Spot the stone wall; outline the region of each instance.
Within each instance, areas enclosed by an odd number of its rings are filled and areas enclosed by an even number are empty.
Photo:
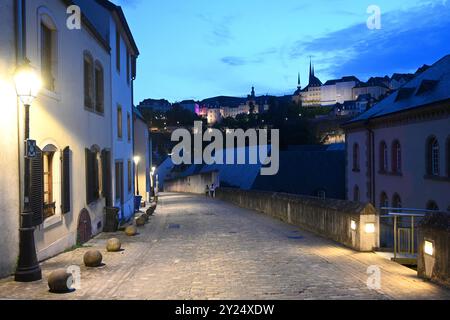
[[[277,193],[254,191],[245,191],[237,189],[219,188],[216,193],[217,198],[237,205],[241,207],[257,211],[272,217],[297,226],[317,234],[335,241],[359,251],[371,251],[378,246],[379,219],[375,209],[371,204],[364,204],[340,200],[321,199],[304,196]],[[373,231],[366,232],[366,225],[375,227]],[[355,230],[352,230],[352,221],[354,222]]]
[[[419,277],[432,280],[441,284],[450,287],[450,213],[437,213],[426,217],[422,221],[419,226],[418,241],[418,271]],[[427,242],[427,250],[424,250]],[[432,252],[430,252],[430,243]]]
[[[205,194],[206,185],[210,186],[213,182],[216,186],[219,186],[219,175],[217,171],[210,172],[169,180],[164,181],[164,191],[167,192],[189,193],[196,194]]]

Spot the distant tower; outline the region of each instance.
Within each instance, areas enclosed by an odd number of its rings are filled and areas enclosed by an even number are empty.
[[[300,89],[301,89],[301,84],[300,71],[298,74],[298,83],[297,88]]]
[[[255,91],[254,86],[252,86],[251,97],[254,101],[255,98]]]

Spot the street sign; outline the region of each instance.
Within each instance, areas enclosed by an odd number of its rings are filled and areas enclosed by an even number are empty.
[[[26,146],[25,150],[26,152],[25,157],[29,159],[35,158],[37,154],[36,146],[36,142],[37,141],[28,139],[28,140],[25,141]]]

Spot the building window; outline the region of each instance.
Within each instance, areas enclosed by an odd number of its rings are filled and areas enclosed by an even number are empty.
[[[55,71],[56,67],[55,63],[57,50],[56,49],[56,30],[53,25],[50,27],[50,21],[48,16],[45,16],[47,23],[41,22],[41,72],[43,84],[44,88],[45,88],[51,91],[55,91]]]
[[[96,62],[95,69],[95,110],[100,113],[104,113],[104,74],[102,65],[98,62]]]
[[[44,220],[55,215],[56,213],[56,205],[54,195],[54,185],[53,187],[54,179],[54,171],[53,166],[54,156],[55,152],[51,151],[43,152],[43,163],[44,185]]]
[[[434,211],[439,211],[439,208],[436,202],[432,200],[427,203],[427,210]]]
[[[127,113],[127,137],[128,141],[131,141],[131,118],[130,113]]]
[[[397,173],[397,174],[401,173],[402,168],[401,161],[402,163],[401,150],[401,146],[399,142],[400,141],[394,141],[394,142],[392,146],[392,169],[393,173]]]
[[[130,74],[130,55],[128,51],[127,52],[126,71],[127,83],[130,84],[131,75]]]
[[[127,176],[128,182],[127,180],[128,189],[128,193],[131,193],[132,189],[132,164],[131,160],[128,160],[127,172]]]
[[[116,31],[116,67],[118,72],[120,73],[121,65],[121,37],[119,31]]]
[[[384,192],[382,192],[380,198],[380,208],[388,208],[389,206],[389,199],[386,193]],[[384,213],[387,213],[386,210],[383,210]]]
[[[450,178],[450,136],[447,140],[447,148],[446,146],[447,152],[447,160],[446,158],[447,164],[447,177]]]
[[[356,142],[353,147],[353,171],[357,172],[360,171],[360,149],[358,144]]]
[[[86,158],[85,163],[86,161],[86,200],[88,205],[96,201],[100,198],[100,173],[101,171],[99,167],[100,163],[99,158],[100,154],[99,148],[95,147],[90,148],[85,150]]]
[[[428,139],[427,144],[427,174],[433,176],[439,176],[440,174],[440,162],[439,164],[440,156],[440,148],[439,143],[436,137],[433,136]]]
[[[120,106],[118,106],[117,111],[117,126],[118,138],[121,139],[122,139],[123,135],[123,131],[122,124],[123,121],[122,116],[122,107]]]
[[[353,195],[353,199],[355,202],[359,202],[360,200],[360,191],[359,186],[355,185]]]
[[[395,193],[392,200],[392,207],[395,208],[402,208],[402,202],[400,197],[399,194]]]
[[[115,196],[116,200],[120,200],[122,203],[123,197],[123,162],[120,161],[115,163]]]
[[[388,150],[387,145],[383,140],[380,145],[380,172],[384,173],[387,172],[388,168]]]
[[[84,103],[85,107],[89,109],[93,109],[94,107],[94,64],[92,56],[89,53],[85,52],[84,55]]]

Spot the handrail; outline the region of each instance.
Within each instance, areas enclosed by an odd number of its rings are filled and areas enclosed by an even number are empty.
[[[405,211],[414,212],[433,213],[450,213],[447,211],[432,210],[422,209],[405,208],[387,207],[382,207],[381,210],[392,211]]]

